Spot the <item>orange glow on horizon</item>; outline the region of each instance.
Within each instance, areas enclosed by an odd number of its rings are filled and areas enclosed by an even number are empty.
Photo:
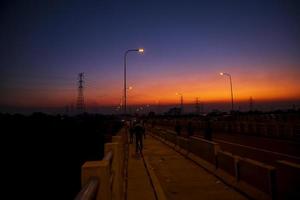
[[[230,101],[230,86],[228,77],[221,77],[219,71],[223,71],[222,69],[217,71],[209,71],[205,73],[201,73],[201,71],[188,71],[173,72],[158,72],[159,75],[147,74],[129,77],[128,82],[131,88],[127,94],[128,105],[143,104],[148,104],[152,105],[160,102],[161,105],[166,104],[179,104],[180,100],[180,95],[176,95],[176,91],[182,93],[184,104],[193,103],[198,96],[199,101],[208,102],[226,102]],[[232,77],[234,102],[249,100],[250,96],[256,101],[273,101],[300,100],[300,91],[299,70],[294,68],[283,70],[279,68],[259,73],[256,71],[247,71],[231,69],[224,69],[224,71],[229,72]],[[77,91],[75,86],[73,90],[61,91],[54,89],[49,92],[34,92],[29,95],[23,91],[11,95],[7,95],[3,98],[1,104],[6,105],[33,106],[55,106],[76,105]],[[87,86],[84,90],[85,102],[87,106],[108,106],[119,105],[122,101],[123,89],[122,91],[123,84],[122,79],[116,79],[109,84],[102,82],[97,83],[98,88],[94,88]]]

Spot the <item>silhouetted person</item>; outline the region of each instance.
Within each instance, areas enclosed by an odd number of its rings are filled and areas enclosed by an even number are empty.
[[[145,133],[145,129],[143,125],[140,120],[138,120],[135,125],[133,130],[134,130],[135,137],[136,143],[136,153],[141,152],[143,148],[143,136]]]
[[[212,130],[211,123],[209,117],[208,117],[206,118],[205,119],[204,135],[204,138],[207,140],[212,140]]]
[[[181,125],[179,121],[176,121],[175,127],[175,131],[178,137],[179,136],[181,135],[181,129],[182,129]]]
[[[187,129],[188,137],[190,137],[194,135],[194,129],[192,125],[192,123],[190,120],[187,125]]]
[[[134,132],[134,128],[133,123],[134,122],[130,121],[129,129],[130,139],[130,144],[134,143],[133,142]]]

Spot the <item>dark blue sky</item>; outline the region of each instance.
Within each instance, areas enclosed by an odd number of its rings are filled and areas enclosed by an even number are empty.
[[[21,104],[32,100],[36,105],[39,101],[56,102],[58,98],[63,103],[70,103],[76,98],[76,78],[78,73],[83,71],[86,75],[86,86],[91,90],[87,95],[91,101],[99,103],[118,102],[122,87],[123,54],[126,49],[145,47],[145,56],[130,55],[128,62],[129,68],[128,79],[130,84],[136,85],[137,90],[135,95],[143,101],[148,98],[154,100],[143,91],[147,89],[153,91],[156,86],[153,82],[163,82],[159,79],[168,80],[165,87],[169,87],[172,94],[175,87],[182,91],[192,92],[187,84],[181,87],[173,85],[192,76],[188,75],[200,74],[200,82],[202,74],[210,74],[223,70],[230,70],[238,75],[247,72],[257,73],[259,71],[268,74],[273,71],[299,75],[300,53],[300,18],[299,3],[295,0],[222,0],[192,1],[134,0],[122,1],[106,0],[102,1],[52,0],[26,0],[1,2],[0,64],[3,81],[0,88],[5,97],[1,100],[0,104]],[[63,96],[63,92],[69,92],[69,96]],[[286,80],[296,79],[292,76]],[[178,78],[181,74],[186,77]]]

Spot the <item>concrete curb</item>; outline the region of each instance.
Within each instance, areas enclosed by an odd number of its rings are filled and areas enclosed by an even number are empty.
[[[167,141],[153,134],[148,134],[150,135],[154,138],[160,141],[168,146],[172,149],[186,158],[190,160],[217,178],[225,184],[240,193],[246,197],[250,199],[271,200],[272,198],[268,195],[251,186],[243,181],[236,182],[236,180],[227,173],[222,171],[223,170],[217,170],[214,165],[210,163],[196,155],[190,152],[186,153],[185,151],[183,154],[181,148],[174,148],[174,144],[170,145],[170,142]]]
[[[151,180],[156,194],[157,200],[167,200],[167,199],[164,192],[162,187],[153,169],[148,160],[148,158],[149,157],[145,156],[144,157],[145,164],[149,174]]]

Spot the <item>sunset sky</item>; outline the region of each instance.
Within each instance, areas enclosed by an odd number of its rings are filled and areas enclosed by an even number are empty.
[[[219,76],[219,72],[231,73],[233,83],[234,99],[238,101],[248,100],[250,96],[259,101],[271,101],[300,100],[300,7],[296,0],[218,0],[196,1],[130,0],[71,0],[51,0],[39,1],[28,0],[0,2],[0,40],[1,106],[61,106],[75,104],[77,95],[77,77],[80,72],[85,72],[85,84],[84,94],[87,105],[118,105],[122,99],[123,79],[123,59],[125,50],[143,47],[145,51],[143,55],[133,52],[128,53],[127,72],[127,84],[134,88],[128,92],[128,104],[178,103],[179,99],[175,92],[183,93],[184,103],[193,103],[198,96],[201,101],[209,102],[230,101],[230,88],[228,76]]]

